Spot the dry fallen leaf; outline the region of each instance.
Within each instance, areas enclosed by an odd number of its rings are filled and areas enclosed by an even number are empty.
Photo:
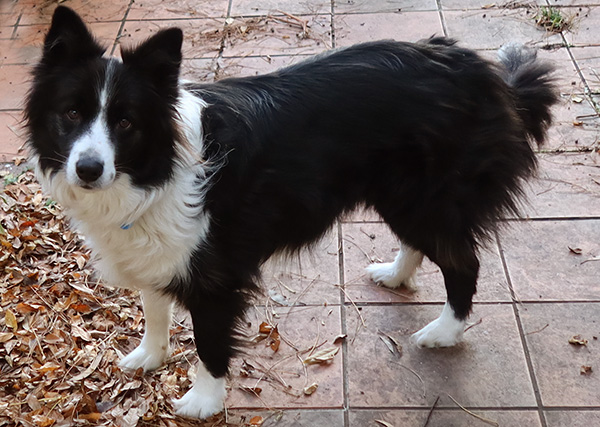
[[[10,328],[15,332],[17,331],[18,327],[18,323],[16,318],[13,312],[9,309],[5,311],[5,320],[6,326]]]
[[[332,361],[334,357],[339,351],[339,347],[331,347],[319,351],[314,353],[302,361],[306,364],[319,364],[328,363]]]
[[[583,375],[592,375],[590,374],[594,371],[593,370],[591,366],[583,365],[582,365],[580,369],[580,374]]]
[[[314,383],[309,386],[308,386],[303,389],[303,393],[306,395],[311,395],[317,390],[318,386],[318,384],[316,383]]]
[[[251,418],[249,422],[250,426],[260,426],[262,425],[264,421],[263,417],[259,416],[255,416]]]
[[[258,396],[262,393],[262,388],[258,387],[251,387],[243,385],[239,386],[240,390],[253,395]]]
[[[347,338],[347,334],[341,334],[339,335],[338,335],[334,338],[333,343],[336,344],[340,343],[346,339]]]
[[[571,253],[578,255],[581,255],[582,253],[583,252],[581,248],[576,247],[572,247],[568,246],[568,250],[569,249]]]
[[[576,335],[572,337],[571,337],[568,342],[573,345],[580,345],[585,346],[588,344],[588,340],[581,337],[581,335]]]

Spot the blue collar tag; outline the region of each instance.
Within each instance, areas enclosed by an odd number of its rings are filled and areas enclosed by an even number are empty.
[[[119,227],[123,230],[127,230],[131,228],[133,224],[134,223],[130,223],[128,224],[124,224]]]

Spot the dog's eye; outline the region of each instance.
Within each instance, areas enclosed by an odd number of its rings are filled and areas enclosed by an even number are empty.
[[[120,128],[125,129],[127,129],[131,128],[132,124],[128,119],[122,118],[119,122],[118,124]]]
[[[69,109],[65,114],[68,119],[72,121],[76,121],[79,120],[80,116],[80,114],[77,110],[73,109]]]

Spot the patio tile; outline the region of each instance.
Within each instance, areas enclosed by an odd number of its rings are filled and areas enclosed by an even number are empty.
[[[410,340],[410,334],[424,326],[439,315],[442,305],[406,306],[372,306],[362,307],[361,314],[367,327],[362,327],[354,307],[346,307],[348,339],[348,383],[349,403],[351,407],[419,407],[430,408],[436,397],[440,395],[439,408],[456,407],[446,393],[450,395],[465,407],[518,407],[535,406],[535,400],[512,307],[508,305],[475,305],[474,316],[482,318],[482,322],[466,332],[464,342],[452,348],[436,349],[418,349]],[[380,333],[386,334],[397,340],[402,347],[402,355],[392,354],[382,339]]]
[[[525,7],[529,5],[546,5],[546,0],[531,0],[520,2],[501,1],[496,3],[485,0],[440,0],[441,5],[443,10],[463,10],[500,9],[509,8],[513,5],[518,6],[519,4]]]
[[[231,16],[260,16],[288,14],[293,15],[306,15],[327,14],[331,14],[331,1],[327,0],[306,0],[302,1],[290,0],[263,0],[259,2],[252,0],[231,0]]]
[[[183,59],[179,77],[184,80],[199,83],[207,83],[212,82],[216,79],[217,62],[217,58],[202,58],[198,59]]]
[[[76,11],[86,23],[113,21],[119,21],[123,19],[131,0],[113,0],[109,2],[95,2],[87,0],[69,0],[65,5]],[[22,13],[20,25],[43,24],[50,24],[54,10],[60,2],[41,2],[29,0],[30,1],[19,2],[18,7]]]
[[[569,151],[584,150],[589,150],[597,146],[600,139],[600,124],[596,118],[580,119],[581,124],[576,126],[572,123],[558,123],[551,127],[548,132],[548,138],[545,144],[540,148],[543,150],[564,150]]]
[[[546,411],[545,415],[548,427],[587,427],[596,425],[600,425],[600,411]]]
[[[23,108],[24,104],[24,99],[29,86],[30,76],[30,67],[22,65],[2,65],[0,68],[0,94],[3,94],[0,98],[0,110],[19,110]]]
[[[0,162],[7,162],[16,156],[23,154],[18,151],[23,146],[25,133],[21,125],[21,113],[17,112],[0,112]]]
[[[598,365],[600,350],[600,322],[598,315],[600,303],[581,303],[557,304],[523,304],[519,309],[527,344],[540,391],[542,402],[544,406],[596,407],[600,406],[600,377],[595,372]],[[586,346],[574,346],[567,341],[575,335],[580,335],[589,341]],[[583,365],[590,366],[595,370],[591,375],[581,375],[580,370]]]
[[[391,426],[423,426],[427,422],[427,427],[481,427],[488,424],[462,410],[435,409],[428,420],[429,410],[389,410],[385,411],[363,410],[350,410],[349,427],[382,427],[376,420],[388,422]],[[475,414],[504,427],[536,427],[541,425],[537,411],[532,410],[526,411],[505,411],[483,410],[473,410]]]
[[[307,59],[312,57],[312,55],[288,55],[278,56],[264,55],[262,56],[224,58],[220,61],[221,67],[220,78],[232,77],[252,76],[266,74]]]
[[[261,416],[264,421],[260,427],[313,427],[328,426],[335,427],[344,425],[344,416],[342,410],[291,410],[255,411],[251,411],[240,409],[228,410],[228,425],[237,425],[244,426],[249,425],[249,421],[255,416]]]
[[[331,17],[327,15],[304,15],[297,18],[307,23],[306,31],[304,31],[300,23],[287,17],[270,16],[266,17],[236,18],[229,24],[222,57],[236,57],[274,55],[300,55],[320,53],[331,48]]]
[[[378,286],[370,280],[364,269],[372,262],[389,262],[393,261],[399,248],[399,243],[386,224],[380,223],[353,223],[343,225],[344,273],[345,292],[349,300],[357,303],[362,302],[379,303],[402,302],[446,302],[446,293],[442,275],[437,265],[426,259],[417,274],[418,291],[413,293],[402,287],[393,290],[382,286]],[[493,246],[486,250],[482,251],[480,276],[478,282],[478,293],[474,296],[474,301],[510,301],[510,295],[497,249]]]
[[[277,325],[282,340],[278,351],[274,352],[268,345],[268,339],[260,342],[246,349],[248,353],[232,361],[231,389],[227,400],[229,408],[341,408],[343,404],[342,357],[341,349],[331,362],[321,365],[306,365],[302,361],[310,355],[312,347],[319,346],[317,350],[340,346],[333,344],[333,339],[341,333],[340,307],[321,307],[266,308],[258,307],[248,313],[248,333],[252,336],[258,334],[259,324],[273,315],[272,322]],[[240,390],[240,386],[259,387],[263,390],[258,397],[249,392]],[[313,383],[318,383],[318,389],[310,396],[305,396],[302,389]],[[245,368],[251,372],[245,376],[241,372],[244,359],[253,369]]]
[[[477,49],[497,49],[507,42],[518,42],[532,44],[539,47],[550,44],[559,44],[563,42],[560,35],[550,34],[536,27],[533,17],[533,13],[528,9],[518,9],[500,10],[491,9],[487,10],[459,11],[445,11],[444,15],[449,36],[458,39],[463,45]]]
[[[146,19],[150,20],[169,19],[205,18],[210,17],[226,17],[229,3],[229,0],[171,0],[167,2],[160,0],[137,0],[132,4],[126,19],[131,20],[139,20]]]
[[[435,0],[336,0],[334,3],[334,12],[339,14],[342,13],[391,13],[411,11],[433,11],[437,10],[437,4]]]
[[[332,305],[341,303],[339,285],[339,261],[337,232],[331,232],[315,246],[313,250],[306,250],[296,257],[270,260],[263,268],[263,287],[268,296],[277,303],[285,305]]]
[[[600,300],[600,287],[598,283],[598,263],[591,261],[600,255],[600,243],[598,239],[600,232],[600,220],[581,220],[577,221],[535,221],[514,223],[511,229],[501,240],[511,280],[517,296],[520,300],[531,301],[577,301]]]
[[[565,92],[561,91],[560,94],[559,101],[552,109],[552,114],[554,123],[569,123],[573,125],[578,125],[579,122],[584,123],[588,121],[588,120],[595,124],[598,120],[593,116],[597,116],[597,114],[590,97],[581,92],[577,93],[572,91]]]
[[[444,35],[438,11],[426,12],[383,13],[334,15],[334,22],[336,47],[347,46],[362,42],[389,39],[414,42],[435,35]]]
[[[523,207],[523,211],[526,217],[534,218],[539,217],[545,218],[560,217],[597,217],[600,212],[600,189],[598,185],[600,178],[598,167],[600,163],[600,155],[594,152],[584,153],[542,154],[538,155],[539,165],[538,178],[532,180],[526,186],[526,202]]]
[[[49,28],[48,25],[30,25],[26,26],[19,26],[15,34],[15,38],[10,40],[0,40],[1,59],[4,59],[4,64],[35,64],[41,57],[44,38]],[[105,47],[110,50],[116,40],[121,24],[117,22],[111,23],[92,23],[89,26],[96,39]]]
[[[600,47],[584,47],[582,48],[571,48],[571,51],[591,91],[596,92],[600,92]]]
[[[216,18],[210,18],[206,19],[173,20],[155,21],[127,21],[123,29],[121,37],[119,39],[119,44],[129,47],[138,45],[161,29],[176,27],[182,29],[184,36],[182,52],[185,59],[194,58],[212,58],[218,55],[221,45],[221,41],[223,37],[224,19]]]
[[[564,33],[565,38],[567,42],[575,46],[587,46],[600,45],[600,38],[598,35],[597,29],[600,24],[600,9],[599,5],[593,5],[593,6],[582,8],[582,11],[577,8],[559,8],[560,11],[573,20],[572,29]]]

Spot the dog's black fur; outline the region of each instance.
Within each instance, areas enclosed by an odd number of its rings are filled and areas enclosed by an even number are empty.
[[[458,319],[465,319],[471,309],[479,268],[477,250],[505,214],[516,213],[523,182],[534,173],[537,161],[531,143],[542,142],[550,122],[550,108],[557,100],[550,78],[551,67],[537,61],[530,51],[515,47],[507,48],[498,66],[449,39],[433,38],[416,43],[385,41],[366,43],[326,53],[267,75],[228,79],[211,84],[178,83],[182,38],[179,29],[161,31],[141,47],[123,54],[124,64],[112,65],[113,79],[119,83],[115,97],[124,100],[138,126],[137,134],[115,133],[117,174],[129,174],[136,187],[152,189],[171,181],[180,134],[176,124],[177,101],[184,90],[207,102],[201,118],[206,169],[206,189],[200,214],[211,218],[207,236],[189,257],[190,276],[175,276],[166,291],[191,311],[199,356],[214,377],[224,377],[237,345],[236,331],[250,295],[256,292],[262,263],[277,252],[294,252],[320,238],[337,219],[362,205],[376,210],[402,242],[426,255],[442,269],[450,305]],[[76,50],[63,32],[48,34],[44,58],[36,69],[34,86],[26,107],[33,151],[39,155],[42,170],[58,171],[62,166],[53,153],[68,156],[70,129],[51,124],[46,113],[57,99],[66,110],[72,101],[56,87],[62,88],[84,106],[95,98],[93,91],[106,68],[101,49],[84,28],[73,27],[71,37],[78,42]],[[62,9],[55,21],[75,19]]]

